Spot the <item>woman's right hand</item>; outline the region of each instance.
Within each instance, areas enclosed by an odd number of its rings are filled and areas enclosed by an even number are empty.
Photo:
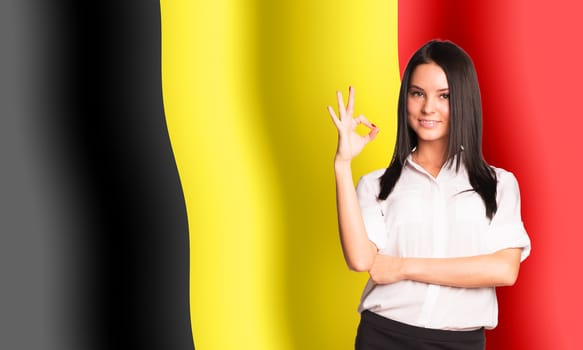
[[[341,92],[337,90],[337,95],[339,118],[332,107],[328,106],[328,111],[338,131],[338,145],[335,157],[335,161],[349,162],[360,153],[365,146],[367,144],[375,138],[379,130],[375,125],[370,123],[362,114],[355,118],[353,117],[354,109],[354,88],[349,87],[348,105],[344,105],[343,97]],[[355,130],[360,123],[371,129],[369,133],[365,135],[359,135]]]

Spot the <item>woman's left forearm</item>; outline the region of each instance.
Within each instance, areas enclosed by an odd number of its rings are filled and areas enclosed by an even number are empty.
[[[400,258],[378,255],[372,268],[369,272],[373,281],[379,284],[393,283],[400,280],[410,280],[432,284],[466,288],[505,286],[514,285],[519,271],[521,248],[509,248],[490,254],[467,257],[451,258]]]

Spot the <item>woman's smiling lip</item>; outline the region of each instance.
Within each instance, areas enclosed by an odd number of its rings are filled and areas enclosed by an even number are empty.
[[[431,128],[436,127],[439,122],[440,124],[440,121],[434,120],[418,119],[420,126],[427,128]]]

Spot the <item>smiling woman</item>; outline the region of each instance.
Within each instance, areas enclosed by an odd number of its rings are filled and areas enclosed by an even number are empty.
[[[447,343],[447,349],[485,349],[484,329],[491,329],[497,326],[497,307],[495,287],[514,284],[518,275],[519,265],[530,253],[530,240],[523,226],[520,214],[520,197],[516,180],[510,172],[488,165],[483,158],[481,148],[481,105],[478,82],[472,61],[461,48],[449,41],[430,41],[418,50],[410,60],[403,76],[398,109],[398,129],[396,146],[393,158],[387,169],[381,169],[363,176],[355,189],[352,183],[351,162],[378,133],[379,129],[362,116],[354,117],[354,89],[350,88],[347,105],[338,92],[338,116],[330,106],[329,111],[338,132],[338,144],[335,161],[338,219],[342,246],[347,265],[355,271],[368,272],[370,279],[363,293],[360,306],[361,320],[356,339],[356,350],[367,350],[391,348],[434,349],[439,344]],[[371,131],[363,137],[354,131],[360,123]]]

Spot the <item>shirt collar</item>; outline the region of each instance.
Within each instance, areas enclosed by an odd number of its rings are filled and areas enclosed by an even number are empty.
[[[458,155],[454,156],[454,158],[444,164],[441,169],[437,177],[434,177],[428,172],[420,165],[414,161],[412,155],[415,147],[407,157],[405,161],[404,166],[409,166],[414,169],[424,174],[433,180],[437,181],[449,179],[454,177],[458,175],[458,172],[456,172],[456,163]],[[460,165],[460,172],[465,172],[465,166],[462,159],[462,163]]]

